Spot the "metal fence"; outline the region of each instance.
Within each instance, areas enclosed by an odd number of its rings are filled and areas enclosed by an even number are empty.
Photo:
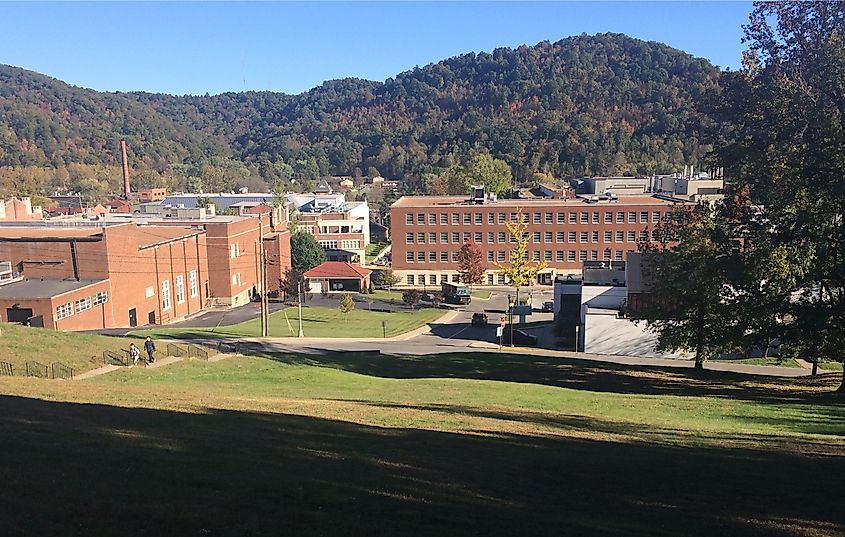
[[[14,376],[14,369],[13,364],[6,362],[0,361],[0,375],[5,376]]]
[[[209,355],[207,350],[197,345],[192,344],[188,344],[187,347],[188,357],[192,358],[196,358],[200,359],[207,360]]]
[[[103,352],[103,363],[107,365],[112,365],[129,366],[129,358],[128,353],[119,353],[112,351],[107,350]]]
[[[168,343],[166,347],[167,356],[180,357],[184,357],[188,356],[188,350],[175,344]]]
[[[53,379],[73,379],[73,369],[66,365],[59,362],[54,362],[51,366]]]
[[[45,378],[49,378],[48,368],[46,365],[33,361],[26,361],[26,376],[31,377]]]

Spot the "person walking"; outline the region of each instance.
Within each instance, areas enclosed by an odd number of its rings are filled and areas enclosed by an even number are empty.
[[[153,363],[155,359],[154,357],[154,353],[156,349],[155,345],[150,336],[148,336],[145,341],[144,346],[148,356],[148,363]]]
[[[130,343],[129,350],[129,355],[133,365],[137,365],[138,361],[140,357],[140,351],[134,343]]]

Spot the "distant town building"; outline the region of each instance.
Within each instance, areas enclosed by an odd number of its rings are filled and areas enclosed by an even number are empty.
[[[191,208],[197,208],[197,200],[206,200],[222,210],[227,209],[232,205],[237,203],[246,202],[263,203],[272,205],[274,200],[274,195],[271,193],[248,193],[244,194],[236,193],[183,194],[169,194],[160,204],[165,206]]]
[[[128,214],[132,213],[132,205],[129,201],[119,198],[115,198],[102,205],[107,209],[109,213],[117,213]]]
[[[131,195],[140,202],[143,203],[162,201],[167,198],[167,192],[165,188],[149,188],[147,189],[141,189]]]
[[[32,206],[30,197],[17,198],[13,197],[7,200],[0,200],[0,221],[25,221],[40,220],[43,218],[42,207],[38,206]]]
[[[646,193],[650,182],[649,178],[641,177],[584,177],[570,180],[570,184],[574,189],[576,194],[583,195],[597,195],[601,196],[605,195],[609,192],[618,196],[626,196]]]
[[[365,259],[365,249],[370,243],[369,207],[366,202],[347,202],[343,193],[325,193],[316,192],[309,194],[289,194],[286,199],[295,215],[298,229],[311,233],[326,251],[327,260],[362,264]]]

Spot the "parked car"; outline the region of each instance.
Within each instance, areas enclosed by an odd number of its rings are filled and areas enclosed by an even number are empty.
[[[433,300],[433,294],[430,292],[424,291],[420,293],[420,300],[423,301],[428,302],[432,302]]]
[[[472,326],[487,326],[488,322],[488,317],[485,313],[477,312],[473,314],[471,322]]]
[[[553,312],[554,310],[554,302],[552,301],[545,301],[542,306],[542,312]]]
[[[537,336],[528,333],[522,330],[513,330],[513,344],[517,345],[532,346],[536,346],[538,342]],[[510,335],[506,333],[506,341],[510,341]]]

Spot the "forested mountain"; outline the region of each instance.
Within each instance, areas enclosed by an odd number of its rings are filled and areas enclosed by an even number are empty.
[[[509,163],[518,179],[539,171],[556,175],[665,172],[698,162],[707,149],[700,143],[702,98],[718,84],[719,71],[708,62],[661,44],[633,39],[619,34],[602,34],[476,54],[467,54],[408,71],[382,83],[355,79],[331,81],[300,95],[260,92],[227,93],[213,96],[176,96],[142,93],[104,93],[73,87],[45,76],[11,67],[0,67],[0,166],[65,166],[71,163],[116,164],[117,139],[125,136],[133,153],[133,167],[147,167],[154,173],[182,177],[186,187],[189,175],[202,187],[201,166],[245,167],[239,176],[256,175],[271,183],[297,178],[307,180],[326,174],[380,173],[390,178],[415,177],[465,161],[476,153],[487,152]]]

